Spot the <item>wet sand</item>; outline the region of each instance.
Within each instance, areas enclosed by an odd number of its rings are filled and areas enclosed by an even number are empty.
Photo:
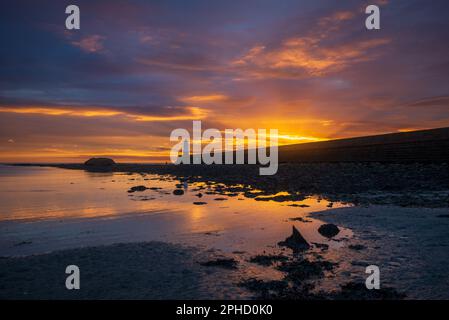
[[[348,243],[345,250],[340,250],[340,258],[347,256],[347,270],[351,270],[355,274],[361,274],[357,271],[369,265],[374,264],[380,266],[382,284],[396,288],[400,291],[406,293],[409,299],[449,299],[449,273],[446,268],[449,261],[449,209],[417,208],[399,208],[391,206],[371,206],[369,207],[341,208],[319,213],[312,214],[312,216],[338,225],[343,225],[354,230],[355,235]],[[361,245],[364,249],[356,250],[350,250],[351,245]]]
[[[105,246],[84,248],[60,251],[49,254],[38,255],[16,258],[0,259],[1,280],[0,285],[0,299],[186,299],[216,299],[245,298],[249,295],[237,286],[233,286],[230,277],[231,271],[220,269],[211,270],[202,267],[198,262],[207,259],[207,255],[203,252],[199,252],[194,248],[158,242],[119,244]],[[80,290],[66,290],[65,285],[65,266],[73,264],[80,266]]]

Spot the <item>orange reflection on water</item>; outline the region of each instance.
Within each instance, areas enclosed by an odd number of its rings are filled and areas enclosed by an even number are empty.
[[[113,230],[114,234],[122,233],[121,239],[166,240],[173,241],[177,239],[185,243],[204,244],[206,235],[208,245],[227,250],[245,250],[256,249],[279,242],[290,234],[294,224],[309,242],[330,242],[316,232],[322,222],[313,218],[313,212],[327,210],[329,202],[315,197],[307,198],[301,201],[272,201],[270,197],[288,196],[289,192],[280,192],[274,195],[256,195],[264,201],[251,198],[245,198],[243,193],[213,193],[213,184],[197,183],[183,186],[184,194],[179,196],[172,194],[179,181],[166,176],[139,174],[107,173],[90,173],[82,171],[45,168],[2,167],[0,169],[0,200],[2,204],[0,215],[0,221],[11,220],[42,220],[47,221],[58,220],[62,222],[78,219],[128,219],[121,229]],[[131,186],[144,185],[151,189],[141,192],[127,193]],[[351,233],[344,230],[339,236],[344,237]],[[106,237],[109,231],[105,229],[97,232],[104,232]],[[335,202],[334,208],[344,206]],[[293,218],[304,218],[304,222]],[[202,197],[197,197],[198,193],[202,193]]]

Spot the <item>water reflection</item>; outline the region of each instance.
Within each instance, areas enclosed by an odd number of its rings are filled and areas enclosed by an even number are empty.
[[[258,250],[271,247],[291,233],[291,226],[295,225],[309,242],[325,243],[335,247],[340,245],[339,239],[351,236],[351,232],[345,229],[332,241],[321,236],[317,231],[322,222],[309,216],[310,212],[327,210],[330,202],[315,197],[303,198],[299,195],[282,192],[272,195],[265,195],[259,190],[248,190],[242,185],[227,186],[213,182],[187,183],[166,176],[118,173],[98,173],[50,168],[23,168],[0,166],[0,199],[1,203],[0,222],[28,221],[44,221],[48,232],[47,239],[57,238],[57,228],[69,228],[63,222],[89,218],[85,221],[69,224],[79,229],[70,229],[70,232],[80,233],[94,230],[95,238],[90,239],[85,233],[80,242],[90,244],[103,244],[111,242],[159,240],[172,241],[215,248],[230,252],[237,250],[246,251]],[[145,191],[126,192],[132,187],[141,185],[148,187]],[[183,195],[174,195],[172,191],[178,187],[185,191]],[[28,232],[28,237],[38,237],[31,228]],[[340,208],[344,204],[334,203],[333,208]],[[198,201],[205,204],[197,206]],[[290,201],[292,197],[299,200]]]

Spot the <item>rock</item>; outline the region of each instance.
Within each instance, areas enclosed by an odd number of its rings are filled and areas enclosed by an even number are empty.
[[[333,299],[338,300],[358,300],[356,301],[365,300],[401,300],[406,298],[406,294],[399,292],[395,289],[390,287],[383,287],[378,290],[368,290],[364,283],[349,282],[341,286],[341,291],[334,293]]]
[[[141,192],[147,190],[148,188],[142,185],[138,186],[135,186],[131,187],[128,191],[128,193],[139,192]]]
[[[207,204],[207,202],[193,202],[194,205],[203,205]]]
[[[287,273],[284,279],[290,280],[296,282],[301,282],[313,278],[320,278],[324,277],[324,271],[330,271],[334,268],[336,264],[324,260],[310,261],[306,259],[294,259],[296,260],[286,261],[281,263],[276,269]]]
[[[284,240],[278,243],[279,246],[283,246],[287,247],[291,249],[295,252],[302,251],[309,249],[310,247],[309,243],[305,240],[298,230],[293,226],[292,229],[292,235]]]
[[[303,208],[310,207],[309,205],[305,204],[289,204],[288,206],[294,207],[298,207]]]
[[[174,195],[182,195],[184,194],[184,190],[180,189],[175,189],[173,192]]]
[[[318,248],[322,249],[323,250],[328,250],[329,246],[328,244],[318,243],[313,242],[312,244],[313,244]]]
[[[305,223],[309,223],[313,221],[306,219],[302,217],[295,217],[293,218],[289,218],[290,221],[299,221]]]
[[[281,280],[272,280],[266,281],[259,279],[254,278],[250,278],[240,282],[238,285],[247,289],[253,291],[257,292],[263,296],[260,297],[270,298],[269,293],[275,291],[281,291],[285,290],[288,286],[288,282]]]
[[[264,266],[269,266],[274,264],[276,262],[289,260],[287,259],[289,258],[283,255],[257,255],[255,256],[250,258],[249,262],[258,264]]]
[[[318,228],[318,232],[325,237],[330,238],[331,238],[337,235],[340,231],[340,230],[336,225],[332,224],[323,224]]]
[[[208,267],[220,267],[228,269],[237,269],[237,265],[238,263],[235,259],[229,258],[231,259],[224,258],[220,258],[218,259],[200,263],[200,265]]]
[[[115,161],[109,158],[91,158],[84,163],[84,165],[89,166],[103,167],[107,167],[112,166],[116,164]]]
[[[367,248],[363,245],[359,244],[354,244],[356,245],[349,245],[348,247],[349,249],[358,251],[366,249]]]
[[[197,196],[199,198],[200,198],[204,195],[201,193],[199,193],[194,196]]]

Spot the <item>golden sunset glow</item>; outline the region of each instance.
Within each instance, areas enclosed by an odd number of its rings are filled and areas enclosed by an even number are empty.
[[[0,112],[8,113],[29,114],[59,116],[86,117],[104,117],[123,116],[136,121],[145,121],[149,122],[158,121],[173,121],[182,120],[201,119],[207,116],[207,111],[196,107],[187,107],[186,110],[190,112],[185,115],[161,116],[142,115],[118,111],[103,109],[93,109],[79,110],[67,108],[57,108],[35,107],[12,108],[10,107],[0,107]]]
[[[228,97],[224,95],[218,94],[214,94],[210,95],[198,96],[185,97],[180,100],[188,103],[192,103],[211,102],[224,101],[224,100],[228,99]]]
[[[278,145],[313,142],[343,138],[449,126],[449,101],[444,60],[447,55],[446,41],[436,41],[444,35],[440,24],[428,24],[418,31],[413,16],[381,30],[367,32],[364,23],[364,8],[353,3],[334,3],[325,9],[312,2],[305,7],[301,0],[280,6],[275,1],[248,9],[244,3],[236,5],[239,9],[225,2],[211,4],[208,13],[178,7],[172,4],[127,2],[118,6],[113,1],[109,4],[83,4],[91,15],[82,17],[85,28],[76,31],[60,31],[52,15],[46,28],[36,17],[30,17],[22,26],[16,21],[7,22],[19,33],[4,42],[8,44],[0,54],[2,63],[0,98],[0,162],[63,162],[78,162],[84,158],[103,155],[131,162],[159,162],[168,160],[172,144],[169,138],[172,131],[178,128],[192,131],[192,120],[202,120],[202,130],[216,129],[223,133],[225,129],[278,129]],[[398,6],[389,1],[375,1],[382,8],[394,13]],[[17,40],[21,38],[39,51],[25,50]],[[117,25],[104,28],[104,20],[118,21]],[[179,13],[185,20],[174,19]],[[419,55],[413,54],[417,49],[421,50]]]
[[[114,116],[122,114],[122,112],[103,110],[81,110],[58,108],[51,108],[43,107],[32,106],[28,107],[21,108],[5,107],[0,107],[0,112],[10,113],[27,114],[35,114],[57,116],[66,116],[89,117],[105,117]]]

